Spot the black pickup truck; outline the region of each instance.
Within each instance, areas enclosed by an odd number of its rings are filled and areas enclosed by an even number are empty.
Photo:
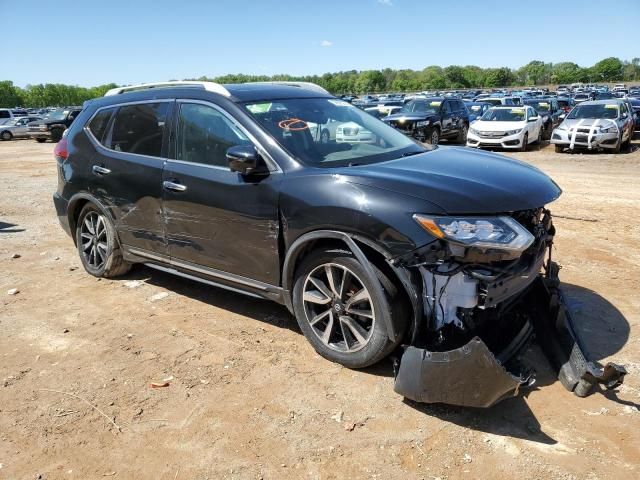
[[[29,123],[29,129],[28,133],[29,137],[36,140],[37,142],[42,143],[49,139],[56,144],[62,137],[63,132],[68,128],[81,111],[83,107],[72,106],[57,109],[52,112],[41,120]]]
[[[453,98],[435,97],[428,98],[417,98],[409,102],[398,112],[383,119],[385,123],[389,124],[406,134],[422,142],[426,142],[437,145],[441,138],[454,140],[458,143],[465,143],[469,125],[469,112],[462,100]]]

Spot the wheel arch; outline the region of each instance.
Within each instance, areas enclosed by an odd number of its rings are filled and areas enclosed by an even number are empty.
[[[304,257],[310,253],[319,249],[334,248],[347,248],[357,259],[371,278],[377,278],[371,264],[373,264],[391,278],[412,311],[413,322],[422,315],[421,295],[407,271],[401,268],[395,267],[390,261],[392,257],[389,253],[368,238],[355,234],[332,230],[318,230],[304,234],[294,241],[287,251],[282,269],[282,285],[286,292],[292,292],[296,268]],[[405,325],[398,322],[390,323],[385,324],[390,341],[396,341],[405,329]],[[375,286],[377,295],[383,295],[382,284],[378,281]],[[286,297],[287,307],[293,312],[291,295],[287,293]]]
[[[67,209],[67,215],[70,229],[74,243],[77,247],[75,232],[77,227],[77,221],[80,213],[86,204],[91,203],[95,205],[104,215],[112,221],[115,227],[115,220],[110,210],[103,205],[96,197],[86,192],[74,194],[69,201]],[[117,230],[115,228],[118,245],[121,245]]]

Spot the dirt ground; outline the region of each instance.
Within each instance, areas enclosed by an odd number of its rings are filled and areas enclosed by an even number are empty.
[[[394,394],[390,363],[355,372],[321,359],[302,336],[292,316],[281,306],[184,280],[140,266],[118,280],[99,280],[84,273],[72,242],[59,227],[51,199],[57,180],[51,145],[24,140],[0,143],[0,479],[301,479],[375,478],[382,479],[640,479],[640,192],[640,148],[628,154],[556,154],[551,147],[512,155],[535,165],[551,175],[565,192],[552,206],[558,232],[555,252],[572,308],[596,358],[625,364],[630,374],[621,389],[580,399],[567,392],[553,377],[540,352],[531,350],[541,369],[536,387],[487,411],[413,404]],[[167,380],[171,386],[151,389],[150,383]]]

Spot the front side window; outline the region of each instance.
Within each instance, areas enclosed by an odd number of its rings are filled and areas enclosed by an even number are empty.
[[[148,156],[160,157],[161,153],[167,115],[169,108],[169,102],[149,103],[121,106],[118,110],[114,118],[110,144],[110,148],[114,150]]]
[[[245,108],[268,133],[287,151],[306,165],[316,167],[342,167],[376,163],[427,151],[425,147],[421,146],[400,132],[365,112],[342,100],[331,98],[309,98],[307,99],[285,99],[274,102],[252,102],[245,104]]]
[[[210,106],[199,104],[183,103],[180,107],[177,124],[176,159],[190,162],[223,167],[227,167],[226,151],[233,146],[252,143],[240,129],[218,110]]]

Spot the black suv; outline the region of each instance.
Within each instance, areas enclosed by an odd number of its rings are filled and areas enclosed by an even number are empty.
[[[46,140],[50,140],[56,142],[60,141],[64,132],[72,123],[82,110],[82,107],[73,106],[56,109],[48,114],[41,120],[29,123],[29,137],[43,144]]]
[[[565,113],[564,109],[559,104],[558,99],[551,97],[542,97],[544,98],[526,99],[524,100],[524,104],[533,107],[537,112],[543,122],[543,139],[550,139],[554,128],[562,122],[561,116]]]
[[[441,139],[452,139],[459,143],[465,143],[469,126],[469,112],[463,101],[459,99],[436,97],[414,99],[407,103],[400,111],[384,118],[384,122],[398,129],[404,133],[422,142],[427,142],[433,145],[437,145]]]
[[[381,360],[401,345],[406,350],[399,362],[396,390],[411,399],[488,406],[530,379],[504,369],[519,353],[532,332],[526,311],[517,310],[537,281],[555,232],[546,205],[558,198],[562,190],[537,168],[498,155],[457,147],[423,146],[359,109],[314,85],[295,83],[263,83],[228,85],[186,82],[121,88],[87,104],[55,149],[59,180],[54,202],[60,222],[73,239],[86,272],[98,277],[116,277],[138,263],[211,285],[282,303],[294,314],[304,335],[322,356],[351,368],[365,367]],[[325,127],[333,132],[329,138],[318,138]]]

